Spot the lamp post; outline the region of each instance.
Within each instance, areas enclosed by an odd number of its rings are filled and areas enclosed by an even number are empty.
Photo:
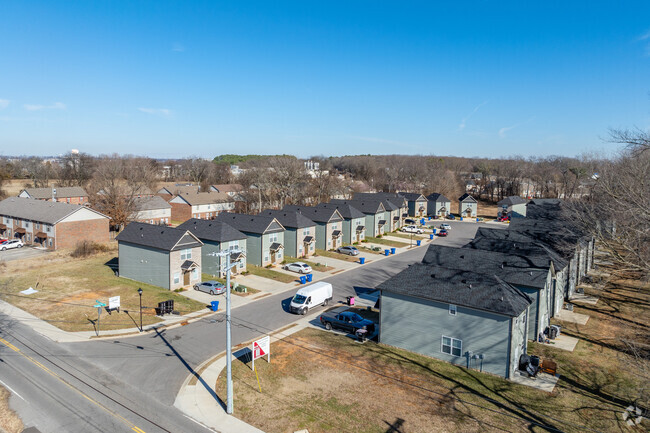
[[[226,275],[226,347],[227,352],[226,356],[227,366],[227,414],[233,414],[233,394],[232,371],[232,352],[231,329],[231,290],[230,286],[231,268],[231,254],[242,252],[238,249],[237,249],[209,253],[208,255],[215,257],[226,257],[226,263],[225,267]],[[218,263],[219,270],[223,270],[223,267]]]
[[[139,301],[140,323],[140,332],[143,332],[142,313],[142,296],[143,290],[140,288],[138,288],[139,299],[140,303]]]

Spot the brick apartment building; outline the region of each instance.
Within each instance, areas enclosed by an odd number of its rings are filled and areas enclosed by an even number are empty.
[[[21,191],[18,197],[40,200],[53,201],[80,205],[88,203],[88,194],[82,187],[63,187],[49,188],[27,188]]]
[[[64,248],[73,248],[78,242],[86,240],[101,243],[109,242],[109,217],[85,206],[15,197],[0,201],[0,237],[21,239],[26,245],[37,245],[52,250]]]
[[[168,202],[172,207],[171,213],[173,221],[182,222],[186,221],[192,218],[203,219],[214,219],[222,212],[234,211],[235,204],[232,198],[225,193],[213,192],[201,192],[197,193],[187,193],[179,194]]]

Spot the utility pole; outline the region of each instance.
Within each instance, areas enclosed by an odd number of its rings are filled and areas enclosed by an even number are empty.
[[[233,394],[232,371],[232,351],[231,328],[231,289],[230,285],[231,271],[231,254],[241,253],[240,249],[228,250],[218,252],[214,252],[207,254],[218,258],[225,257],[226,261],[226,328],[226,342],[227,377],[227,414],[233,414]],[[220,265],[220,259],[218,262],[219,269],[223,269]]]

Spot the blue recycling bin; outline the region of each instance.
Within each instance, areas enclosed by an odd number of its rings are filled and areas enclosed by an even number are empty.
[[[428,220],[431,221],[432,217],[430,216],[429,215]]]
[[[312,282],[313,276],[311,273],[309,274],[307,274],[306,277],[307,282]]]
[[[305,284],[306,282],[306,277],[304,276],[300,276],[299,279],[301,284]]]
[[[423,218],[422,217],[420,221],[421,225],[425,225],[425,219]]]
[[[391,254],[395,254],[396,252],[396,248],[391,248]]]
[[[384,251],[385,255],[385,256],[389,256],[390,255],[390,251],[391,250],[387,249]]]
[[[430,240],[433,240],[434,238],[434,234],[430,234]],[[434,232],[435,234],[435,229]]]
[[[362,264],[366,263],[365,262],[365,258],[364,257],[360,257],[359,259],[359,263]]]
[[[461,215],[460,220],[461,221],[463,221],[463,217]]]
[[[437,233],[437,229],[435,228],[433,228],[433,234],[435,235]]]
[[[218,310],[219,302],[220,301],[211,301],[211,309],[216,312]]]
[[[477,222],[479,222],[479,218],[477,216],[476,221]]]
[[[417,246],[421,246],[421,240],[417,240]]]

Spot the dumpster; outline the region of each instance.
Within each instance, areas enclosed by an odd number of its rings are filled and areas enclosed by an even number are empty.
[[[395,254],[396,252],[396,248],[391,248],[390,251],[391,249],[391,254]]]
[[[351,306],[355,305],[355,298],[352,296],[348,296],[347,299],[347,303],[350,307]]]
[[[385,255],[385,256],[389,256],[390,255],[390,251],[391,250],[387,249],[384,251]]]
[[[312,274],[307,274],[306,277],[307,282],[312,282],[313,276]]]
[[[430,240],[433,240],[434,238],[434,234],[430,234]],[[435,233],[435,230],[434,231]]]
[[[417,246],[421,246],[421,240],[417,240]]]
[[[306,277],[304,276],[300,276],[299,279],[301,284],[305,284],[306,282]]]
[[[359,263],[362,264],[366,263],[365,262],[365,258],[364,257],[360,257],[359,259]]]
[[[219,302],[220,301],[211,301],[211,307],[212,311],[216,311],[218,310]]]

